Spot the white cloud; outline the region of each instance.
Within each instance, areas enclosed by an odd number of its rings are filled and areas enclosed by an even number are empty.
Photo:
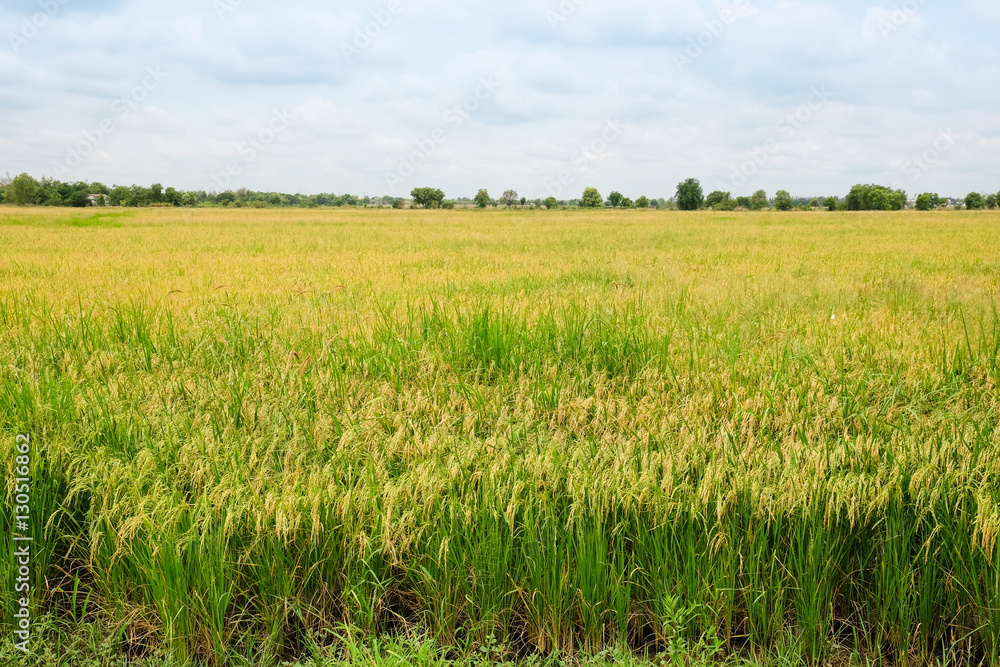
[[[171,75],[117,126],[112,136],[74,172],[73,177],[202,188],[208,174],[239,154],[239,143],[268,124],[274,109],[291,109],[297,121],[233,179],[233,186],[291,191],[386,192],[385,174],[439,127],[448,135],[402,187],[432,183],[454,196],[474,194],[479,187],[534,193],[612,118],[630,128],[614,145],[573,172],[579,182],[632,195],[669,196],[678,181],[694,175],[708,185],[727,178],[749,153],[776,133],[775,123],[804,103],[814,86],[826,85],[836,99],[788,138],[740,191],[787,189],[802,195],[843,192],[853,184],[895,177],[902,162],[933,139],[940,125],[961,128],[962,145],[949,154],[949,168],[927,171],[922,180],[941,192],[999,187],[992,149],[1000,132],[1000,92],[985,83],[998,75],[992,20],[1000,18],[996,3],[981,0],[945,5],[919,2],[916,15],[862,2],[698,0],[587,2],[553,29],[544,13],[560,4],[555,0],[513,0],[507,3],[470,3],[457,0],[404,0],[404,8],[348,63],[340,46],[386,5],[383,0],[332,8],[319,0],[279,4],[245,1],[221,21],[207,1],[177,0],[166,19],[136,0],[105,3],[74,0],[73,9],[58,17],[18,52],[0,47],[0,171],[46,173],[74,141],[110,114],[111,105],[143,79],[145,66],[159,64]],[[679,72],[672,59],[728,8],[740,17],[713,37],[692,65]],[[444,115],[474,94],[481,77],[496,77],[502,84],[453,128]],[[25,15],[0,7],[0,25],[18,26]]]
[[[888,40],[901,32],[915,30],[928,25],[919,12],[919,4],[914,0],[908,5],[889,7],[869,7],[862,27],[862,34],[867,41]]]

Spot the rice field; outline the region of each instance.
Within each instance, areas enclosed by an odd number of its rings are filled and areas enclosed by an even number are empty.
[[[663,656],[661,664],[1000,665],[1000,320],[1000,213],[672,213],[651,211],[119,210],[104,212],[0,208],[0,447],[5,507],[0,516],[0,559],[14,563],[15,436],[29,433],[34,444],[31,527],[37,548],[31,576],[34,616],[65,630],[44,635],[54,663],[84,631],[121,657],[165,659],[169,664],[264,665],[305,656],[319,664],[380,664],[386,645],[405,663],[587,661],[614,651],[618,661]],[[14,628],[15,567],[0,579],[5,624]]]

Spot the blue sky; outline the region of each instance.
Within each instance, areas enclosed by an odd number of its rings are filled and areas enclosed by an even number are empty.
[[[910,0],[884,5],[856,2],[557,0],[378,0],[351,3],[178,0],[167,5],[125,0],[14,0],[0,3],[0,171],[119,184],[159,182],[185,189],[251,188],[267,190],[405,195],[415,186],[441,187],[450,197],[471,196],[482,186],[496,196],[510,187],[527,196],[577,197],[587,185],[632,196],[670,197],[683,178],[698,177],[707,191],[721,189],[737,194],[787,189],[797,196],[843,194],[855,183],[872,182],[953,196],[1000,190],[1000,4],[994,0]]]

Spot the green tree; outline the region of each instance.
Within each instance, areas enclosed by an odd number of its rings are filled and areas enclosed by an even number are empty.
[[[115,186],[109,194],[109,205],[114,206],[122,206],[128,194],[128,188],[124,186]]]
[[[7,196],[11,203],[18,205],[27,205],[34,202],[36,192],[38,188],[38,184],[33,177],[26,173],[23,173],[14,178],[7,190]]]
[[[182,200],[182,194],[173,187],[167,187],[163,195],[163,201],[174,206],[181,206]],[[280,200],[276,202],[273,199],[274,195],[272,195],[272,202],[276,205],[281,204]]]
[[[775,209],[779,211],[790,211],[793,206],[793,201],[789,192],[784,190],[779,190],[776,194],[774,204]]]
[[[411,191],[411,196],[415,204],[427,208],[438,208],[443,200],[445,195],[442,190],[426,187],[422,188],[416,188]]]
[[[516,191],[512,189],[507,189],[501,196],[500,201],[505,204],[508,208],[512,207],[518,200],[519,195]]]
[[[859,185],[854,186],[845,199],[846,209],[852,211],[873,210],[877,211],[902,210],[906,204],[906,192],[899,190],[892,190],[888,187],[877,185]]]
[[[140,207],[147,206],[150,202],[150,190],[142,186],[132,185],[127,191],[123,204],[124,206],[133,207]]]
[[[763,190],[758,190],[751,196],[751,210],[758,211],[768,207],[768,198],[767,193]]]
[[[837,200],[834,196],[830,196],[825,200],[823,204],[826,209],[831,212],[836,211],[837,205]]]
[[[991,194],[986,197],[986,204],[987,208],[992,209],[996,209],[998,202],[998,198],[996,194]]]
[[[584,192],[581,201],[581,206],[588,208],[598,208],[604,206],[604,200],[596,188],[591,187],[587,187]]]
[[[550,196],[544,200],[544,206],[548,209],[553,209],[557,207],[558,203],[557,199],[554,196]]]
[[[976,210],[983,209],[985,205],[985,201],[982,195],[976,192],[970,192],[965,199],[966,208],[970,210]]]
[[[491,199],[487,189],[480,189],[473,200],[480,209],[485,209],[490,203]]]
[[[919,211],[930,211],[933,207],[932,193],[922,193],[916,198],[915,209]]]
[[[624,196],[620,193],[616,191],[612,191],[608,197],[608,201],[613,208],[617,208],[621,207],[624,200]]]
[[[731,194],[728,192],[718,191],[714,191],[707,196],[705,202],[706,206],[710,208],[714,208],[717,206],[725,204],[729,202],[731,198]]]
[[[699,181],[693,178],[690,178],[677,185],[677,189],[676,200],[678,208],[683,211],[692,211],[700,209],[704,203],[704,197],[702,187]]]
[[[735,207],[738,208],[751,209],[751,198],[747,196],[740,196],[735,199]]]
[[[148,190],[148,198],[149,202],[154,203],[161,203],[163,200],[163,189],[162,185],[158,183],[154,183]]]
[[[68,201],[69,205],[73,207],[80,208],[87,207],[91,205],[88,192],[85,190],[76,190],[71,195]]]
[[[644,209],[650,207],[650,202],[648,198],[643,195],[638,198],[635,203],[636,208]]]

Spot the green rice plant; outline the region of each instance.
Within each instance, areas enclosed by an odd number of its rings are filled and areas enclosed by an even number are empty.
[[[460,616],[465,613],[468,594],[469,573],[465,561],[468,538],[468,527],[462,519],[454,514],[459,505],[448,502],[446,506],[435,512],[435,520],[427,523],[414,548],[413,562],[409,569],[409,580],[405,584],[416,593],[415,604],[424,627],[443,645],[450,645],[454,643]]]
[[[490,637],[504,646],[511,641],[510,631],[516,599],[516,586],[512,576],[521,566],[514,561],[518,558],[519,529],[500,505],[502,481],[494,480],[490,484],[486,480],[479,482],[473,506],[479,510],[471,513],[471,524],[464,552],[464,563],[468,568],[468,578],[465,611],[470,637],[484,645]],[[463,554],[455,554],[461,559]]]
[[[248,597],[247,604],[253,611],[253,625],[259,630],[260,649],[263,661],[274,660],[285,654],[291,637],[289,631],[298,606],[301,582],[305,575],[294,544],[288,544],[272,535],[266,535],[259,538],[248,548],[245,563],[245,593]]]
[[[785,534],[778,520],[768,521],[753,518],[753,509],[745,504],[734,512],[738,523],[732,534],[739,542],[738,553],[742,556],[739,580],[740,597],[747,620],[747,637],[750,647],[756,652],[765,652],[779,641],[786,628],[785,619],[789,603],[788,594],[789,580],[784,565],[776,556],[781,550],[781,541]]]
[[[599,652],[607,643],[611,622],[609,605],[613,576],[609,562],[609,539],[605,532],[607,526],[612,524],[602,514],[586,515],[576,517],[570,537],[571,543],[570,550],[573,558],[571,579],[577,588],[583,651],[589,654]]]
[[[378,629],[385,612],[386,601],[396,583],[381,546],[362,533],[355,540],[344,545],[345,556],[339,582],[342,614],[344,622],[351,628],[358,630],[366,635],[372,634]]]
[[[825,658],[831,633],[836,593],[840,585],[845,542],[838,526],[827,524],[819,508],[792,521],[790,540],[786,556],[788,560],[786,565],[794,583],[792,594],[798,628],[801,635],[807,658],[814,664],[818,664]]]
[[[617,650],[627,651],[630,646],[635,618],[634,599],[638,582],[638,573],[636,569],[633,538],[626,532],[632,524],[623,511],[620,520],[612,523],[618,527],[611,539],[610,577],[609,586],[609,611],[613,616],[609,620]]]
[[[231,548],[220,527],[216,526],[201,534],[198,540],[189,545],[189,557],[188,564],[190,583],[190,596],[189,601],[193,627],[205,634],[204,643],[210,650],[211,660],[214,665],[223,665],[232,645],[235,630],[230,614],[235,592],[236,578],[231,556]]]
[[[571,572],[573,561],[565,521],[556,509],[536,507],[530,504],[519,513],[524,524],[520,542],[521,554],[518,560],[523,569],[515,575],[519,585],[518,593],[524,612],[524,624],[531,640],[540,652],[573,651],[573,632],[572,615],[577,593],[571,583],[574,579]]]

